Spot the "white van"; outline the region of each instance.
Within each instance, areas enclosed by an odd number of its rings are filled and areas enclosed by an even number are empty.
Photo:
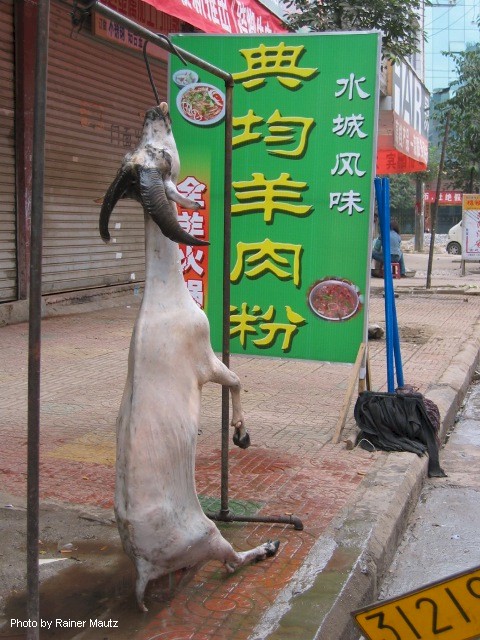
[[[462,220],[449,230],[448,235],[448,239],[447,243],[446,248],[447,253],[455,255],[461,255],[462,251]]]

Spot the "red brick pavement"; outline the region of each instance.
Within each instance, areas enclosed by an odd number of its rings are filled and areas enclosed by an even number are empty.
[[[351,366],[280,359],[233,356],[231,364],[243,382],[243,401],[253,444],[248,450],[230,450],[230,500],[261,503],[260,513],[271,515],[295,514],[301,518],[306,530],[299,532],[282,525],[236,523],[221,527],[224,534],[239,551],[274,537],[281,540],[280,552],[274,559],[247,567],[228,577],[217,563],[208,563],[189,583],[164,602],[154,602],[150,613],[126,632],[110,636],[160,640],[245,639],[305,559],[315,542],[349,500],[355,500],[355,489],[383,453],[371,454],[359,449],[347,451],[342,443],[333,446],[330,442],[348,382]],[[137,309],[124,307],[44,320],[42,341],[41,498],[75,505],[113,507],[115,443],[114,426],[125,377],[129,338]],[[401,331],[405,382],[416,385],[423,392],[440,377],[480,315],[480,299],[472,296],[402,296],[397,302],[397,314]],[[3,490],[17,496],[25,496],[26,461],[27,325],[21,324],[0,328],[0,343],[3,360],[0,376],[1,435],[0,470]],[[213,385],[205,386],[201,428],[199,437],[196,474],[198,494],[211,497],[220,496],[220,389]],[[373,387],[378,390],[386,389],[384,341],[370,343],[370,356]],[[383,298],[372,297],[370,322],[383,322]],[[344,434],[354,432],[351,414]]]

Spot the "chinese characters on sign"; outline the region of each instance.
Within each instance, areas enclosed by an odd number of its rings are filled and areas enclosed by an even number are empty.
[[[463,194],[462,221],[462,259],[467,260],[480,260],[480,196],[477,194]]]
[[[258,0],[145,0],[138,4],[154,7],[160,11],[178,18],[208,34],[256,34],[285,33],[287,30],[282,20],[268,10]],[[111,0],[116,4],[127,5],[138,2],[138,0]]]
[[[462,205],[462,192],[456,191],[441,191],[439,197],[439,204],[450,205]],[[424,194],[424,199],[425,203],[434,203],[436,199],[436,191],[430,190],[426,190]]]
[[[220,37],[204,36],[175,36],[173,41],[231,73],[235,83],[233,115],[231,293],[230,322],[231,349],[235,352],[353,362],[366,332],[365,295],[367,284],[374,161],[378,33],[341,35]],[[202,182],[210,198],[209,301],[205,308],[209,316],[214,344],[219,345],[219,331],[221,272],[223,158],[222,153],[223,125],[198,126],[176,117],[174,124],[183,170],[198,180],[202,164],[208,164],[211,177]],[[219,80],[204,73],[199,81],[219,87]],[[363,54],[352,58],[350,50],[358,45]],[[180,64],[172,58],[170,74],[177,72]],[[171,103],[179,90],[171,83]]]
[[[200,209],[194,212],[185,210],[177,205],[179,222],[182,228],[191,235],[201,239],[209,238],[209,202],[206,196],[206,185],[200,182],[194,176],[188,176],[177,185],[178,191],[184,196],[200,204]],[[208,246],[191,246],[181,245],[179,248],[183,273],[188,288],[194,300],[200,307],[204,308],[207,291],[208,279]]]
[[[104,0],[104,4],[155,33],[167,34],[181,31],[181,20],[173,16],[158,10],[149,4],[140,0]],[[142,52],[144,43],[144,39],[113,21],[93,12],[93,31],[94,35],[114,43]],[[162,59],[167,59],[167,55],[161,48],[150,46],[149,54]]]

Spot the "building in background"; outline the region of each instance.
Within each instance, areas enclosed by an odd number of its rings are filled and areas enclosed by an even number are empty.
[[[425,7],[425,22],[424,26],[427,36],[427,41],[425,45],[425,84],[431,93],[443,92],[455,78],[455,68],[454,61],[447,56],[443,55],[443,52],[457,53],[466,50],[469,44],[476,44],[479,40],[479,28],[477,22],[480,16],[480,0],[432,0],[430,5]]]
[[[444,53],[460,53],[466,51],[470,47],[478,43],[479,39],[480,0],[432,0],[430,4],[423,9],[425,18],[424,27],[427,37],[425,45],[425,83],[431,94],[430,111],[429,142],[430,146],[440,148],[442,144],[442,137],[439,133],[433,115],[437,106],[451,97],[451,90],[450,86],[456,79],[456,68],[455,61]],[[446,233],[447,228],[460,220],[462,213],[461,202],[458,200],[449,202],[440,198],[437,223],[437,232]],[[431,200],[426,200],[426,220],[428,220]],[[441,187],[448,190],[450,185],[446,184]],[[432,183],[428,188],[432,189],[436,187]],[[456,193],[457,198],[462,194]]]
[[[460,53],[479,42],[480,0],[432,0],[431,4],[424,7],[424,14],[425,18],[424,27],[427,38],[425,45],[425,83],[431,94],[430,110],[432,114],[437,106],[451,97],[450,84],[456,80],[456,70],[455,61],[444,53]],[[435,122],[431,119],[429,138],[430,144],[434,146],[440,146],[441,144]]]

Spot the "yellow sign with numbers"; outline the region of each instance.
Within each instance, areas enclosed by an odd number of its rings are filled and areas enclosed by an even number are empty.
[[[480,638],[480,566],[431,584],[393,599],[387,600],[353,612],[352,615],[365,636],[370,640],[439,640],[475,640]]]

